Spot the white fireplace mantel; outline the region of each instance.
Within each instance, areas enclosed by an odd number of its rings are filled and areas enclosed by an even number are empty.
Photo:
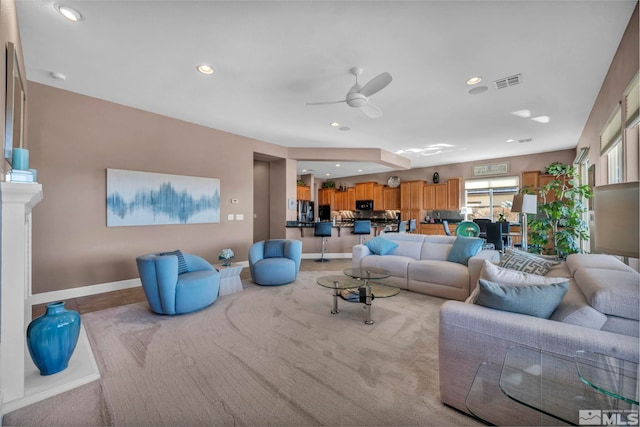
[[[32,313],[31,294],[31,250],[32,210],[43,198],[42,184],[33,183],[20,183],[0,182],[0,215],[1,223],[0,234],[1,238],[0,245],[0,414],[11,411],[100,378],[99,372],[83,327],[78,344],[67,369],[57,374],[42,377],[30,358],[26,345],[26,329],[31,319]]]

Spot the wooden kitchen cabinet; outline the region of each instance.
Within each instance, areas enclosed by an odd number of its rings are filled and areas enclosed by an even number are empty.
[[[448,210],[448,186],[446,182],[441,184],[434,184],[435,190],[435,210]]]
[[[373,194],[374,210],[383,210],[384,208],[384,200],[383,191],[385,186],[380,184],[375,184],[373,188]]]
[[[318,205],[331,205],[332,211],[335,206],[334,196],[337,191],[333,188],[322,188],[318,190]]]
[[[460,210],[461,208],[462,178],[452,178],[447,180],[448,196],[448,201],[447,210]]]
[[[384,201],[383,208],[385,210],[399,210],[401,206],[400,203],[400,187],[395,188],[385,187],[383,189],[383,197]]]
[[[334,194],[334,198],[335,206],[332,206],[332,210],[347,210],[348,202],[348,195],[347,191],[336,191]]]
[[[446,235],[444,229],[443,224],[439,223],[420,224],[420,234],[435,235]],[[456,224],[450,224],[448,225],[451,235],[455,236],[455,232]]]
[[[356,200],[374,200],[374,186],[378,183],[372,182],[366,182],[362,183],[355,183],[355,192]]]
[[[532,192],[536,192],[536,190],[539,186],[539,179],[540,171],[522,171],[521,174],[521,181],[520,186],[522,190],[527,189]]]
[[[411,219],[415,219],[419,221],[424,217],[423,196],[425,182],[421,180],[414,181],[410,181],[402,182],[400,186],[400,195],[401,219],[409,221]]]
[[[347,205],[342,209],[347,210],[355,210],[356,206],[355,202],[356,200],[356,196],[355,187],[351,187],[347,189]]]
[[[297,192],[297,200],[302,200],[307,201],[311,200],[311,190],[309,186],[305,186],[299,185],[298,184],[296,194]]]
[[[435,184],[425,184],[423,190],[423,208],[426,210],[434,210],[436,205],[435,200]]]

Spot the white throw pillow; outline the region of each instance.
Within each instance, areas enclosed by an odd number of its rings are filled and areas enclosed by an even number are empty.
[[[497,283],[515,286],[538,285],[545,285],[566,282],[568,279],[564,277],[547,277],[536,274],[528,273],[501,267],[494,264],[487,260],[484,260],[482,269],[479,278]],[[472,293],[466,301],[470,303],[475,303],[480,290],[477,285]]]

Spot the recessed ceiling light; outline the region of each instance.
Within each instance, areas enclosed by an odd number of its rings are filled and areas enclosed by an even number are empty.
[[[479,83],[482,81],[482,77],[480,76],[475,76],[470,78],[465,82],[469,85],[474,85]]]
[[[331,176],[331,174],[329,173],[324,174],[327,176]]]
[[[363,169],[359,169],[356,171],[360,172],[363,172]]]
[[[214,72],[213,68],[208,65],[204,64],[202,64],[197,66],[197,69],[200,73],[208,75],[213,74]]]
[[[335,127],[341,126],[340,125],[340,123],[336,122],[332,122],[331,121],[330,126]]]
[[[83,18],[79,11],[66,5],[57,3],[59,4],[54,4],[54,8],[62,15],[67,19],[73,22],[77,22],[82,20]]]
[[[65,74],[57,72],[51,72],[50,74],[52,78],[57,79],[55,80],[65,81],[67,77]]]
[[[507,142],[505,143],[511,143],[516,141],[513,139],[509,139],[505,141]]]
[[[550,121],[550,117],[548,116],[540,116],[536,117],[530,119],[538,122],[541,123],[549,123]]]
[[[305,169],[303,169],[302,172],[307,172],[307,170]]]
[[[334,165],[337,167],[338,167],[342,166],[339,164]]]
[[[473,95],[478,94],[480,94],[488,90],[488,87],[483,85],[484,86],[478,86],[471,89],[468,93]]]
[[[530,110],[524,109],[522,110],[520,110],[512,112],[510,113],[513,115],[524,118],[528,118],[532,115],[531,114]]]

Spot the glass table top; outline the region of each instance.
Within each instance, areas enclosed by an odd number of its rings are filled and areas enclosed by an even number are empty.
[[[500,378],[499,385],[502,392],[512,399],[524,405],[566,422],[576,425],[580,423],[581,411],[595,409],[604,411],[632,409],[632,405],[622,400],[616,399],[593,388],[588,386],[579,378],[574,358],[550,353],[527,347],[512,347],[507,351]]]
[[[352,291],[349,293],[357,294],[360,287],[364,286],[364,282],[358,279],[341,275],[332,275],[328,276],[322,276],[317,279],[317,283],[321,286],[328,288]],[[376,298],[383,298],[397,295],[400,291],[400,289],[394,286],[386,284],[374,282],[375,283],[369,283],[372,295]]]
[[[639,405],[640,384],[638,382],[639,365],[636,363],[597,353],[585,351],[577,351],[575,354],[575,359],[578,372],[580,379],[588,385],[601,392],[616,398],[621,399],[629,403]]]
[[[386,270],[379,268],[367,267],[365,268],[348,268],[343,271],[344,274],[353,278],[360,279],[369,279],[371,280],[388,278],[390,276],[390,272]]]

